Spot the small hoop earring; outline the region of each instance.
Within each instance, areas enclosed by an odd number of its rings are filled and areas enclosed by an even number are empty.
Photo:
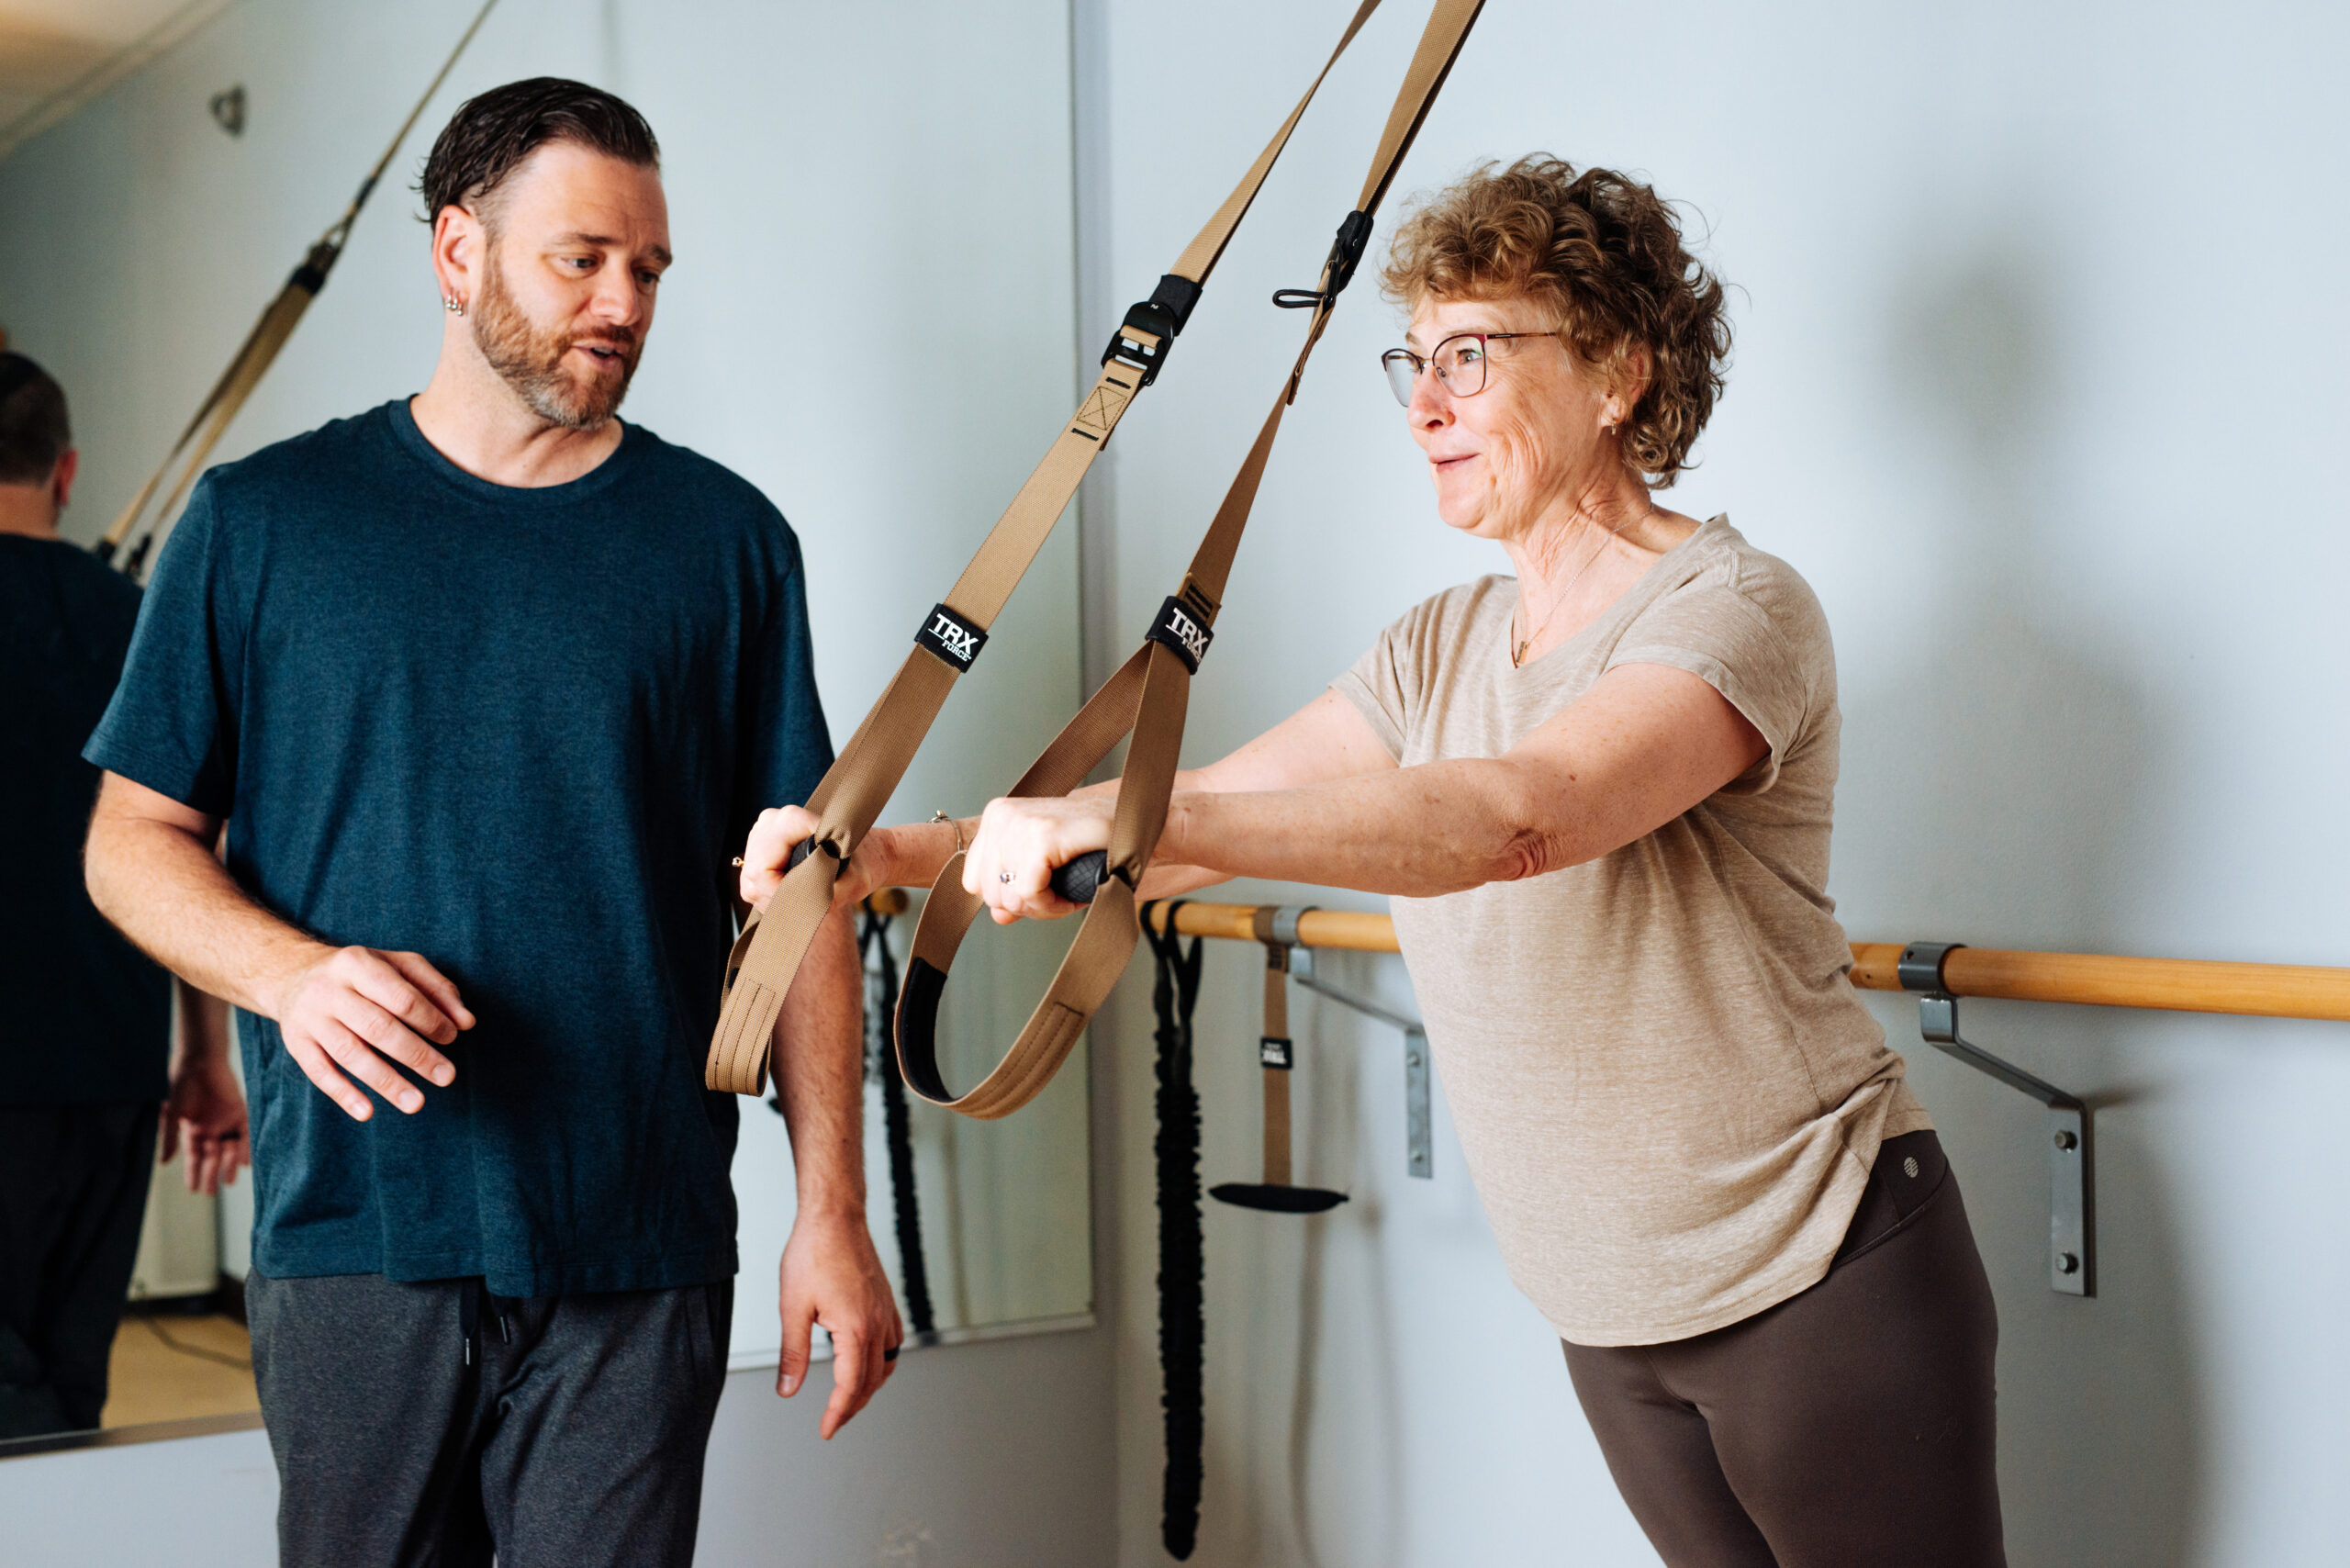
[[[466,311],[464,302],[453,296],[444,296],[443,302],[445,309],[449,312],[463,317]]]

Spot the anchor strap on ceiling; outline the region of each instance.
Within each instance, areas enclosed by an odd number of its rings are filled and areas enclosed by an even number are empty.
[[[969,1092],[957,1096],[945,1083],[936,1058],[936,1015],[949,967],[984,902],[962,888],[962,855],[952,857],[934,882],[915,935],[898,1014],[898,1047],[906,1081],[924,1097],[977,1118],[1001,1118],[1023,1106],[1047,1084],[1123,972],[1138,939],[1135,894],[1163,830],[1184,726],[1190,682],[1208,647],[1230,569],[1280,426],[1337,300],[1362,258],[1377,209],[1482,8],[1482,0],[1438,0],[1397,96],[1357,203],[1342,223],[1315,288],[1277,293],[1275,304],[1312,309],[1304,346],[1176,592],[1165,601],[1138,650],[1099,689],[1010,792],[1015,798],[1067,795],[1130,733],[1108,851],[1080,857],[1056,871],[1052,886],[1063,898],[1091,905],[1049,990],[1000,1064]]]
[[[137,529],[136,542],[119,563],[124,573],[136,578],[218,442],[283,348],[339,259],[355,220],[411,130],[498,1],[485,1],[341,216],[311,248],[267,308],[179,437],[132,500],[93,548],[110,566]],[[149,504],[161,491],[165,498],[151,512]]]
[[[903,664],[805,803],[821,820],[815,834],[794,849],[783,883],[764,912],[747,920],[729,958],[723,1003],[705,1069],[709,1088],[756,1095],[766,1081],[776,1017],[813,935],[830,909],[837,873],[882,811],[957,681],[977,661],[990,627],[1136,396],[1156,379],[1216,263],[1325,78],[1378,6],[1379,0],[1361,0],[1328,59],[1241,180],[1163,277],[1149,299],[1133,306],[1104,353],[1098,379],[946,595],[923,619]]]

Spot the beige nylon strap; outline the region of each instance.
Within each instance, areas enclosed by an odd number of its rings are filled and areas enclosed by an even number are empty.
[[[1252,915],[1253,933],[1265,946],[1266,959],[1263,981],[1262,1081],[1263,1099],[1262,1181],[1267,1187],[1290,1187],[1292,1175],[1290,1052],[1293,1049],[1288,1024],[1287,988],[1289,948],[1274,939],[1273,922],[1278,911],[1261,905]],[[1281,1061],[1271,1059],[1271,1042],[1280,1042]]]
[[[1154,636],[1094,697],[1038,759],[1013,795],[1067,793],[1130,731],[1103,877],[1051,987],[1004,1058],[979,1086],[958,1097],[947,1091],[935,1068],[935,1013],[946,973],[982,902],[961,891],[959,857],[941,875],[919,922],[900,1005],[897,1035],[901,1071],[918,1094],[967,1114],[993,1119],[1016,1110],[1050,1081],[1084,1025],[1114,986],[1139,939],[1134,896],[1163,830],[1182,738],[1192,666]],[[1200,628],[1211,630],[1280,425],[1336,301],[1336,250],[1321,274],[1305,342],[1196,553],[1182,586],[1173,600]],[[1483,0],[1437,0],[1363,185],[1359,214],[1373,216],[1481,9]],[[1138,670],[1142,686],[1122,722],[1104,699],[1125,700]]]
[[[225,431],[249,398],[326,281],[361,211],[400,147],[498,1],[486,0],[340,218],[313,246],[264,312],[177,441],[95,547],[101,558],[111,563],[175,466],[179,473],[124,564],[124,571],[136,578]]]
[[[1159,363],[1169,344],[1130,317],[1094,385],[957,579],[941,606],[982,634],[991,626],[1147,378],[1141,366]],[[837,863],[852,856],[890,796],[963,669],[919,643],[806,803],[821,820],[811,843]],[[750,916],[730,961],[728,984],[705,1072],[709,1088],[756,1095],[765,1086],[767,1056],[750,1044],[758,1027],[769,1028],[825,908],[795,902],[786,908],[772,902],[766,913]],[[1326,62],[1237,185],[1179,258],[1169,276],[1203,286],[1325,79],[1381,2],[1361,0]],[[1135,939],[1131,933],[1114,962],[1121,969]],[[1086,946],[1107,953],[1104,937]]]

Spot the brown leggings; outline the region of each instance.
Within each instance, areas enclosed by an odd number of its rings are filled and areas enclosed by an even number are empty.
[[[1564,1347],[1571,1378],[1621,1494],[1669,1568],[2005,1568],[1995,1463],[1995,1306],[1957,1186],[1933,1133],[1922,1132],[1886,1140],[1837,1261],[1822,1282],[1751,1318],[1693,1338],[1644,1347]]]

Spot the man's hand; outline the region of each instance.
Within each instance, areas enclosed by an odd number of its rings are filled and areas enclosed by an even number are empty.
[[[336,1065],[407,1113],[421,1110],[424,1097],[392,1064],[397,1061],[441,1086],[454,1081],[453,1066],[434,1048],[476,1023],[452,982],[418,954],[328,946],[258,904],[229,875],[218,857],[224,822],[114,773],[104,774],[85,850],[86,884],[98,909],[138,945],[190,986],[279,1023],[289,1054],[313,1083],[358,1121],[372,1116],[372,1102]]]
[[[787,1399],[796,1394],[806,1379],[811,1357],[811,1325],[821,1324],[831,1334],[834,1349],[834,1388],[820,1425],[820,1436],[828,1440],[863,1407],[890,1374],[904,1333],[891,1291],[860,1211],[801,1215],[796,1222],[780,1261],[778,1299],[783,1338],[777,1393]]]
[[[929,886],[970,827],[942,821],[869,829],[838,875],[834,890],[834,908],[853,909],[878,889],[896,886]],[[821,820],[803,806],[790,805],[763,811],[749,834],[741,864],[738,890],[744,902],[762,912],[782,883],[791,850],[816,833]]]
[[[414,1114],[425,1103],[421,1092],[393,1067],[395,1061],[442,1087],[453,1081],[454,1066],[432,1046],[449,1044],[476,1022],[451,981],[417,953],[351,947],[327,951],[295,970],[272,994],[264,1010],[278,1022],[288,1053],[308,1079],[358,1121],[370,1119],[374,1106],[350,1078],[357,1079],[404,1113]]]
[[[251,1162],[247,1107],[224,1055],[189,1053],[175,1066],[168,1099],[162,1107],[159,1163],[169,1164],[184,1143],[187,1157],[183,1171],[187,1191],[209,1196],[235,1182],[239,1170]]]
[[[813,836],[821,822],[817,815],[800,805],[764,809],[749,834],[741,863],[738,890],[744,902],[763,913],[786,877],[789,854],[800,843]],[[834,907],[852,907],[879,885],[864,874],[878,857],[867,849],[878,849],[870,832],[857,852],[841,869],[834,886]]]

